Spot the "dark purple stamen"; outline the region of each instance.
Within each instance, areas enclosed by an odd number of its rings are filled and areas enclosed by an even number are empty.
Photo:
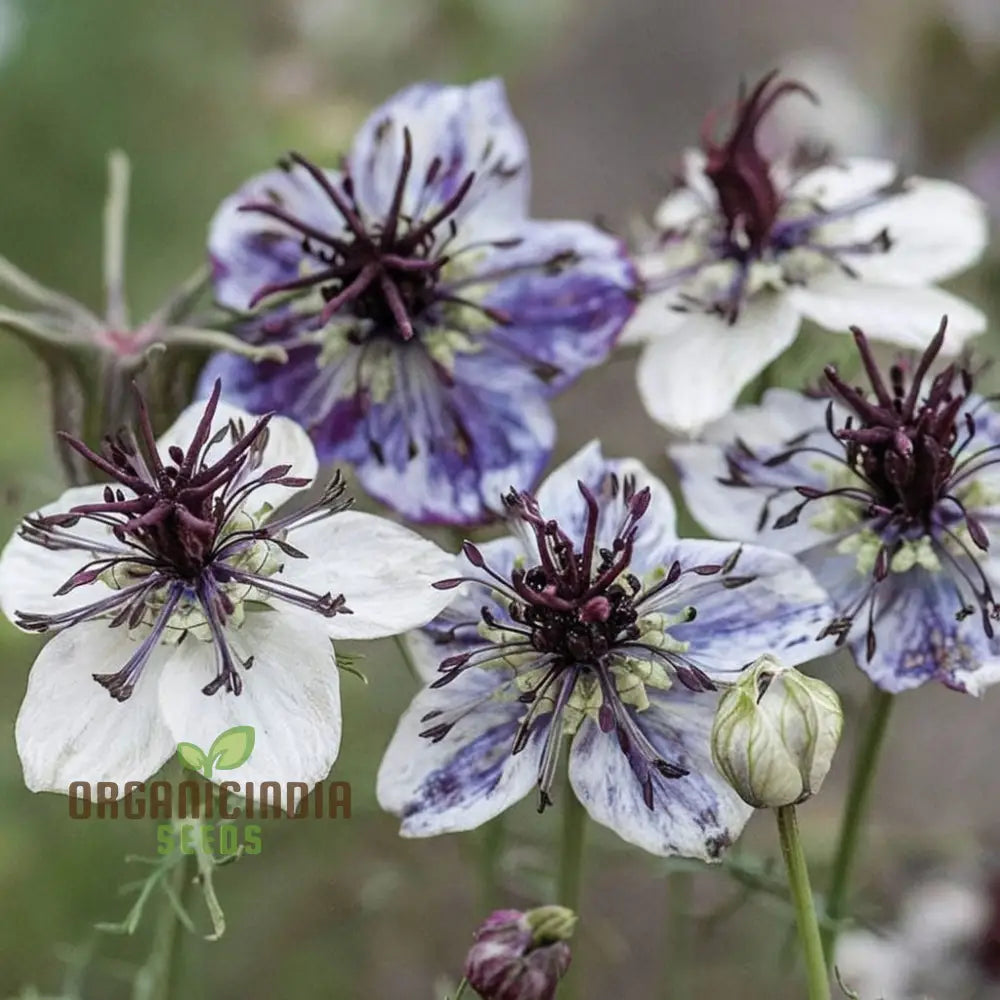
[[[537,671],[538,677],[517,699],[527,707],[513,740],[511,753],[520,753],[537,733],[545,731],[538,781],[540,811],[550,804],[568,702],[578,683],[595,683],[603,698],[598,724],[605,733],[614,734],[643,790],[643,799],[652,810],[657,778],[681,778],[689,772],[682,764],[665,761],[643,732],[632,711],[620,700],[614,671],[629,657],[663,662],[681,684],[693,691],[714,691],[712,679],[685,657],[643,641],[639,618],[684,577],[722,574],[725,585],[739,557],[738,551],[722,565],[681,568],[679,562],[665,568],[664,578],[644,592],[640,580],[629,571],[638,528],[652,497],[648,487],[638,490],[633,479],[608,475],[601,489],[613,499],[620,497],[625,511],[608,548],[597,542],[603,505],[585,483],[578,484],[587,515],[581,544],[577,545],[555,520],[545,519],[534,496],[513,489],[502,499],[508,516],[524,523],[534,537],[540,561],[530,568],[516,567],[507,578],[490,567],[477,546],[467,541],[462,548],[467,561],[486,577],[458,577],[438,582],[438,589],[450,589],[471,581],[501,594],[508,619],[499,622],[487,606],[481,610],[481,620],[488,628],[508,633],[500,640],[445,659],[433,687],[444,687],[468,669],[498,663],[512,656],[529,656],[530,660],[515,670],[522,677]],[[477,707],[478,702],[451,713],[433,712],[424,720],[433,724],[420,734],[434,741],[442,740],[460,718]],[[459,628],[476,628],[477,621],[454,624],[436,637],[443,642],[453,641]],[[733,577],[735,587],[750,581],[750,577]],[[688,608],[685,620],[694,620],[694,608]]]
[[[857,615],[867,608],[866,650],[869,661],[876,651],[875,621],[878,586],[889,577],[893,557],[906,543],[929,537],[935,553],[957,579],[960,621],[975,611],[962,594],[971,592],[979,609],[985,634],[992,638],[1000,610],[974,550],[987,551],[990,539],[982,523],[966,508],[959,495],[975,475],[1000,461],[1000,446],[992,445],[966,453],[977,433],[972,372],[952,362],[925,385],[931,366],[944,346],[946,317],[910,375],[902,364],[894,364],[884,378],[861,329],[851,328],[869,384],[869,390],[847,384],[832,365],[825,369],[826,391],[851,412],[842,427],[835,426],[833,403],[827,409],[826,428],[834,444],[827,447],[805,442],[810,433],[788,443],[780,452],[762,461],[741,441],[727,453],[729,477],[720,481],[733,486],[768,486],[745,468],[748,459],[766,468],[778,468],[797,455],[814,454],[846,467],[858,478],[854,484],[824,490],[809,486],[776,486],[763,505],[759,525],[761,529],[771,520],[771,503],[793,490],[803,499],[774,519],[772,526],[781,530],[797,523],[803,511],[816,501],[833,498],[857,507],[860,527],[873,531],[880,541],[869,585],[858,600],[825,628],[820,637],[835,635],[839,644],[845,642]],[[964,525],[972,547],[957,531]]]
[[[40,633],[98,619],[107,619],[109,627],[135,627],[152,615],[151,631],[125,666],[115,673],[93,675],[117,701],[127,701],[150,653],[163,636],[173,612],[184,603],[196,602],[204,615],[216,652],[218,675],[203,690],[208,695],[222,688],[239,695],[243,684],[225,634],[226,623],[236,610],[224,587],[231,582],[252,587],[328,617],[348,612],[343,595],[309,593],[275,576],[257,573],[238,560],[261,541],[296,559],[306,556],[285,540],[285,531],[345,508],[343,480],[337,475],[317,501],[298,511],[251,528],[234,528],[231,523],[252,493],[264,486],[306,487],[310,480],[290,476],[287,464],[261,470],[271,414],[260,417],[249,430],[233,422],[211,435],[222,386],[217,380],[187,451],[171,445],[165,457],[160,454],[145,404],[138,392],[139,442],[130,431],[105,439],[101,454],[63,433],[66,443],[119,485],[106,487],[102,501],[79,505],[62,514],[26,517],[19,533],[28,541],[48,549],[85,552],[91,559],[56,591],[62,595],[98,580],[104,573],[114,573],[120,588],[102,599],[59,614],[15,613],[20,626]],[[106,529],[106,540],[94,540],[73,530],[84,521]],[[207,452],[228,438],[231,446],[210,461]],[[249,669],[252,657],[241,666]]]
[[[295,152],[279,165],[288,172],[298,167],[306,172],[343,221],[343,230],[336,234],[324,232],[291,214],[276,198],[269,202],[250,202],[239,207],[241,211],[262,214],[286,224],[302,238],[302,251],[320,265],[313,273],[285,282],[266,285],[257,291],[249,304],[252,309],[266,298],[280,294],[294,294],[318,287],[326,303],[319,321],[325,324],[337,312],[349,308],[353,315],[372,321],[376,330],[393,329],[405,342],[415,335],[415,320],[437,303],[452,303],[481,312],[494,323],[510,322],[506,316],[439,285],[441,270],[448,261],[447,246],[457,229],[454,217],[473,185],[476,176],[471,171],[438,208],[421,218],[410,218],[402,208],[413,164],[412,138],[408,129],[403,128],[403,153],[391,201],[384,218],[375,223],[368,222],[354,194],[354,184],[345,164],[340,181],[332,181],[323,170]],[[435,157],[423,181],[427,189],[439,175],[443,162]],[[446,239],[438,241],[440,227],[447,227]]]
[[[770,238],[782,202],[771,177],[771,163],[757,148],[757,130],[765,117],[783,96],[797,92],[817,104],[816,95],[800,82],[778,80],[778,71],[772,71],[761,80],[749,95],[741,94],[736,109],[735,120],[730,134],[723,144],[716,144],[711,135],[715,115],[709,115],[702,129],[702,143],[706,156],[705,173],[715,187],[726,222],[726,235],[732,256],[761,256]]]

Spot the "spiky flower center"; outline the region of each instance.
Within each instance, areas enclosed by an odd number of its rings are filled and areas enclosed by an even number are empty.
[[[144,402],[138,396],[139,440],[129,431],[105,440],[101,454],[65,434],[66,443],[112,480],[101,501],[74,506],[66,513],[26,517],[19,532],[26,540],[49,550],[79,551],[88,561],[55,592],[62,596],[99,580],[112,590],[111,596],[56,615],[17,611],[19,625],[42,633],[94,620],[106,620],[109,628],[126,628],[142,641],[121,671],[93,676],[120,702],[128,699],[153,648],[161,642],[179,642],[188,636],[214,643],[218,674],[203,690],[208,695],[223,688],[238,695],[244,685],[226,636],[226,629],[240,626],[248,603],[284,600],[327,617],[349,612],[343,595],[313,594],[280,578],[285,558],[307,558],[286,539],[290,529],[343,510],[344,483],[336,476],[316,502],[291,515],[270,519],[270,506],[253,504],[252,495],[265,486],[303,488],[311,481],[292,476],[289,464],[262,469],[271,415],[260,417],[250,429],[233,422],[211,433],[222,385],[217,382],[187,449],[170,445],[166,457],[160,454]],[[230,446],[212,458],[208,452],[228,440]],[[240,665],[248,670],[252,656]]]
[[[648,511],[652,494],[648,487],[637,490],[634,478],[609,475],[597,496],[583,482],[577,483],[588,513],[580,546],[556,521],[544,517],[533,495],[513,490],[503,499],[508,516],[521,522],[533,536],[539,562],[531,566],[516,565],[506,577],[488,565],[481,551],[469,541],[463,547],[465,558],[487,578],[453,578],[436,584],[444,590],[470,581],[489,589],[506,614],[502,619],[483,606],[480,619],[460,624],[439,635],[440,642],[453,641],[461,628],[475,628],[486,644],[443,660],[434,688],[449,684],[469,668],[492,667],[512,671],[510,692],[525,708],[510,751],[520,754],[533,738],[544,732],[538,779],[541,810],[551,803],[551,789],[563,737],[572,735],[589,716],[605,734],[614,733],[651,810],[654,806],[655,778],[680,778],[688,773],[684,761],[667,762],[650,742],[633,714],[649,707],[648,688],[666,690],[676,681],[697,692],[715,689],[711,678],[687,655],[689,643],[670,634],[671,628],[694,621],[696,609],[671,597],[681,577],[723,575],[722,586],[738,587],[752,578],[733,575],[739,551],[723,564],[682,567],[678,561],[654,571],[641,580],[631,570],[639,524]],[[422,720],[430,724],[420,735],[435,741],[444,738],[465,711],[458,713],[432,712]],[[604,509],[620,497],[624,513],[608,547],[598,543]]]
[[[760,526],[766,526],[774,500],[793,492],[804,498],[772,521],[779,530],[797,523],[804,510],[821,500],[828,503],[812,525],[840,536],[839,552],[856,554],[858,569],[871,577],[862,597],[823,631],[845,641],[858,613],[868,608],[867,646],[869,659],[875,654],[876,589],[894,572],[906,572],[917,566],[933,572],[948,571],[956,581],[957,617],[963,619],[979,608],[985,633],[992,638],[999,610],[977,554],[989,550],[989,534],[968,505],[975,497],[978,475],[999,461],[997,445],[973,447],[978,433],[977,412],[985,401],[973,399],[973,373],[953,362],[928,381],[930,369],[943,347],[946,325],[945,320],[910,374],[902,364],[894,364],[884,378],[861,329],[852,330],[869,383],[869,390],[849,385],[832,365],[825,370],[826,389],[832,398],[827,410],[826,429],[834,448],[813,441],[811,431],[789,442],[773,456],[760,458],[743,443],[727,452],[729,475],[723,482],[735,486],[767,486],[766,469],[779,469],[797,457],[806,456],[829,475],[828,489],[805,484],[776,486],[762,508]],[[834,399],[849,411],[841,427],[836,424]]]
[[[506,316],[441,284],[442,271],[449,261],[449,245],[457,233],[456,212],[464,202],[476,177],[471,171],[441,204],[418,218],[405,214],[404,201],[414,161],[410,131],[404,128],[402,156],[392,198],[383,218],[372,221],[357,202],[353,180],[346,165],[337,181],[296,152],[278,164],[284,171],[303,168],[344,224],[338,233],[326,232],[293,215],[274,194],[271,201],[250,202],[241,206],[240,211],[264,215],[281,222],[300,235],[302,252],[309,263],[301,277],[260,287],[249,304],[252,309],[265,299],[280,295],[297,295],[317,287],[325,301],[319,320],[322,326],[343,309],[369,323],[369,332],[393,331],[403,341],[412,339],[416,331],[416,322],[435,306],[445,303],[475,309],[494,323],[508,322]],[[444,163],[438,156],[431,161],[423,181],[423,190],[430,190],[440,179]]]
[[[654,247],[660,259],[646,279],[649,290],[678,289],[675,310],[709,312],[734,325],[746,300],[758,292],[798,286],[833,267],[854,278],[857,274],[849,258],[886,252],[892,246],[890,234],[884,229],[861,241],[845,232],[844,222],[898,190],[893,185],[839,206],[823,206],[815,196],[798,194],[795,186],[820,164],[813,162],[774,164],[759,148],[758,129],[781,98],[795,93],[816,101],[812,92],[799,82],[779,79],[774,71],[763,78],[750,93],[738,99],[731,131],[720,143],[712,139],[716,116],[710,113],[702,129],[702,146],[705,157],[704,176],[715,192],[717,203],[679,224],[671,222],[659,230]]]

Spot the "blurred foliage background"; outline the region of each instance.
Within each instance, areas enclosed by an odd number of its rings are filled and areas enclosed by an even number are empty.
[[[994,0],[955,2],[768,0],[739,6],[727,0],[279,0],[1,0],[0,19],[0,252],[48,284],[99,307],[101,210],[107,150],[121,146],[133,160],[133,186],[128,263],[133,312],[142,316],[202,259],[206,223],[222,196],[291,147],[332,160],[371,106],[416,77],[460,80],[501,73],[533,145],[536,214],[603,218],[622,231],[634,212],[649,211],[707,107],[728,100],[740,78],[776,66],[790,67],[823,92],[846,150],[898,154],[907,166],[965,178],[996,206],[1000,197],[1000,12]],[[371,793],[379,756],[414,687],[394,646],[383,642],[363,649],[369,686],[345,674],[345,738],[336,774],[355,788],[351,820],[267,825],[263,853],[220,871],[218,887],[230,924],[221,943],[183,939],[184,997],[437,998],[459,970],[472,929],[485,911],[474,878],[480,837],[401,841],[394,820],[379,814]],[[131,941],[94,934],[93,923],[122,916],[128,904],[117,888],[135,875],[123,857],[153,851],[153,829],[143,822],[70,823],[64,798],[26,792],[14,748],[13,723],[37,641],[0,624],[0,996],[47,994],[102,1000],[128,996],[134,964],[145,954],[147,926]],[[796,997],[786,949],[793,925],[781,902],[764,891],[748,900],[730,874],[697,870],[680,920],[666,926],[666,865],[592,829],[583,914],[573,962],[584,998],[724,995]],[[873,919],[914,865],[929,858],[974,859],[997,845],[1000,777],[994,762],[1000,703],[927,690],[903,697],[878,787],[861,894]],[[0,533],[6,536],[22,512],[59,493],[42,372],[22,346],[0,338]],[[626,356],[584,379],[559,401],[560,457],[599,434],[610,453],[636,454],[666,476],[665,441],[635,400],[631,360]],[[558,807],[539,819],[529,803],[512,816],[500,865],[508,905],[544,899],[551,889]],[[828,858],[854,729],[850,722],[837,773],[802,818],[818,873]],[[800,383],[843,346],[837,338],[810,335],[784,365],[783,379]],[[826,673],[853,708],[866,688],[851,664],[837,662]],[[774,852],[767,823],[752,826],[742,851]],[[997,300],[991,263],[964,290]],[[673,955],[693,962],[688,987],[671,974]]]

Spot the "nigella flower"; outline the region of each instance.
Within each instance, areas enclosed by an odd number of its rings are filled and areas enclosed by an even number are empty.
[[[765,650],[799,661],[816,653],[812,637],[830,613],[824,595],[792,558],[754,546],[676,539],[674,506],[666,488],[635,459],[606,460],[595,441],[552,474],[534,496],[512,489],[503,502],[519,534],[464,549],[465,573],[438,586],[461,587],[453,604],[410,640],[416,663],[430,682],[403,716],[380,768],[376,792],[383,807],[401,816],[404,836],[423,836],[477,827],[538,787],[540,810],[551,802],[563,744],[569,744],[569,782],[592,818],[653,853],[716,858],[740,831],[750,812],[712,765],[709,741],[719,682]]]
[[[75,488],[24,521],[0,557],[0,603],[8,617],[25,630],[55,634],[36,659],[16,724],[16,741],[29,789],[66,791],[72,781],[125,781],[146,779],[185,741],[208,747],[217,734],[236,724],[254,726],[257,742],[250,762],[225,774],[235,780],[316,782],[326,776],[337,755],[341,729],[338,676],[331,639],[380,637],[421,624],[439,611],[446,597],[430,585],[455,563],[432,543],[382,519],[346,510],[341,480],[336,479],[314,500],[287,514],[275,509],[311,484],[318,468],[314,450],[300,427],[281,417],[251,417],[220,402],[218,383],[206,406],[190,406],[157,443],[140,397],[138,439],[128,432],[106,441],[101,454],[70,438],[69,444],[110,480],[109,484]]]
[[[222,373],[229,398],[255,412],[275,410],[293,417],[310,431],[321,458],[352,462],[365,489],[413,520],[466,524],[486,519],[506,486],[531,487],[551,454],[555,431],[546,398],[605,357],[633,309],[634,271],[620,242],[581,222],[535,221],[527,217],[529,171],[526,141],[507,105],[501,82],[492,79],[466,87],[420,84],[404,90],[370,115],[339,170],[324,170],[295,153],[275,171],[257,177],[223,204],[211,225],[210,244],[218,302],[237,311],[255,310],[244,331],[255,342],[282,344],[289,352],[288,364],[255,366],[221,355],[208,367],[208,380]]]
[[[820,633],[850,645],[861,668],[883,689],[895,692],[933,680],[974,694],[1000,679],[1000,652],[995,623],[999,615],[994,588],[999,583],[989,535],[1000,517],[1000,491],[996,471],[1000,453],[1000,416],[986,399],[973,393],[973,371],[952,363],[932,377],[930,371],[944,344],[945,322],[914,365],[898,363],[881,372],[862,331],[853,333],[870,387],[867,391],[848,384],[833,367],[826,368],[826,399],[773,388],[761,405],[739,409],[706,432],[711,443],[677,446],[672,452],[681,469],[684,493],[691,511],[710,532],[776,546],[799,556],[834,599],[838,612]]]
[[[932,284],[967,268],[981,256],[987,239],[984,209],[973,195],[953,183],[914,177],[903,179],[892,162],[863,158],[817,164],[794,156],[771,161],[758,148],[758,129],[775,104],[786,96],[815,99],[806,86],[769,74],[738,102],[732,130],[722,143],[712,139],[713,117],[707,119],[700,152],[688,152],[683,183],[658,207],[654,233],[638,262],[646,284],[645,300],[626,333],[627,340],[647,342],[637,369],[640,394],[651,417],[673,430],[691,432],[728,412],[742,388],[794,341],[803,317],[835,332],[857,322],[873,337],[911,348],[923,344],[925,316],[951,315],[948,350],[957,350],[965,338],[986,328],[982,312]]]

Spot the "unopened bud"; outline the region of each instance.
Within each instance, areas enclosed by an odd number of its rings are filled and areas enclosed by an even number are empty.
[[[712,731],[711,747],[714,764],[745,802],[757,808],[786,806],[801,802],[818,792],[830,766],[841,734],[843,718],[839,697],[827,684],[785,666],[769,654],[759,657],[720,699]]]
[[[567,942],[573,933],[576,917],[572,911],[560,906],[545,906],[528,911],[500,910],[490,915],[476,932],[475,941],[468,954],[465,966],[465,976],[472,988],[485,1000],[553,1000],[560,979],[565,975],[571,960],[570,948]]]

